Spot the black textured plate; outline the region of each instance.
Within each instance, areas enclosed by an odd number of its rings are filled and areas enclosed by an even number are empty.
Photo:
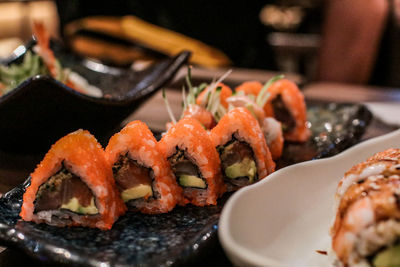
[[[0,240],[2,244],[23,250],[31,256],[41,261],[94,266],[122,265],[159,266],[178,265],[196,261],[211,245],[216,239],[218,221],[222,207],[229,195],[225,195],[219,202],[218,206],[202,207],[187,206],[175,208],[171,213],[159,215],[146,215],[138,213],[128,213],[120,218],[110,231],[104,231],[79,227],[71,228],[61,228],[21,221],[19,215],[23,195],[25,188],[29,183],[29,178],[25,183],[8,192],[0,201]],[[310,141],[304,144],[286,144],[285,153],[279,165],[282,166],[305,160],[333,155],[359,141],[371,119],[371,114],[363,105],[341,104],[312,105],[308,111],[312,133]]]
[[[60,82],[48,76],[38,76],[30,78],[8,93],[0,97],[0,149],[16,152],[40,150],[46,149],[57,140],[68,133],[81,128],[86,129],[100,139],[105,138],[124,119],[154,93],[172,79],[176,73],[188,60],[190,52],[185,51],[172,58],[164,58],[145,69],[141,71],[134,71],[130,69],[111,67],[75,56],[64,49],[61,45],[54,43],[53,48],[62,65],[70,68],[86,78],[89,82],[102,90],[104,97],[98,98],[79,93]],[[21,61],[23,54],[11,60],[8,64]]]

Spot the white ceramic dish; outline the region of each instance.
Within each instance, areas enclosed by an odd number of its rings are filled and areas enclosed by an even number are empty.
[[[229,199],[223,209],[219,224],[219,238],[224,249],[231,261],[237,266],[331,266],[331,260],[328,256],[319,254],[315,250],[324,250],[329,251],[330,242],[329,229],[333,220],[334,212],[333,207],[335,190],[340,179],[347,170],[357,163],[363,161],[377,152],[390,148],[400,148],[400,129],[389,134],[366,141],[330,158],[306,162],[294,165],[281,169],[258,183],[240,190]]]

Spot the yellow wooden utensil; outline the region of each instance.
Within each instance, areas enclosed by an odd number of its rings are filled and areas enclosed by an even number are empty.
[[[104,59],[111,59],[117,62],[124,63],[131,62],[140,59],[148,59],[153,56],[147,52],[154,51],[169,56],[174,56],[184,50],[190,50],[192,53],[190,63],[208,67],[221,67],[228,66],[232,64],[231,60],[221,51],[197,40],[178,33],[149,23],[134,16],[117,17],[99,16],[85,18],[68,23],[64,30],[65,37],[68,39],[74,50],[84,55]],[[123,45],[107,41],[100,39],[96,39],[91,36],[78,35],[81,30],[96,33],[100,33],[121,39],[125,39],[133,44],[131,46]],[[145,48],[140,51],[140,47]]]
[[[189,50],[193,53],[190,59],[191,63],[209,67],[219,67],[231,65],[230,59],[221,51],[205,44],[197,40],[178,33],[149,23],[134,16],[124,16],[121,21],[121,26],[125,36],[129,38],[133,41],[141,44],[145,46],[171,56],[175,55],[183,50]]]

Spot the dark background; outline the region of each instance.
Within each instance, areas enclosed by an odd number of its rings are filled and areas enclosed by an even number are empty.
[[[189,36],[202,41],[223,51],[230,57],[236,67],[257,68],[282,71],[276,64],[277,59],[271,47],[267,41],[268,34],[272,32],[303,33],[319,33],[323,8],[321,0],[308,0],[290,1],[286,0],[264,1],[257,0],[245,1],[231,1],[227,0],[213,1],[200,0],[192,1],[175,0],[165,1],[125,1],[121,0],[107,1],[87,1],[71,0],[67,1],[57,0],[61,28],[70,21],[88,16],[101,15],[135,15],[149,22]],[[303,11],[304,15],[300,23],[294,27],[285,29],[277,29],[272,25],[266,25],[261,22],[259,16],[261,9],[266,5],[272,4],[283,9],[287,7],[297,6]],[[299,72],[304,72],[302,67]]]

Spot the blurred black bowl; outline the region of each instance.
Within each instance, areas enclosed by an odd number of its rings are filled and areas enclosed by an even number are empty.
[[[172,58],[163,58],[141,71],[133,71],[132,69],[111,67],[89,60],[80,58],[68,52],[60,45],[53,45],[53,50],[63,66],[70,68],[86,78],[89,82],[102,90],[105,97],[97,98],[82,94],[70,88],[64,84],[50,77],[41,75],[30,78],[0,98],[0,149],[5,151],[22,152],[42,152],[48,150],[51,144],[68,133],[81,128],[89,130],[93,134],[104,144],[114,129],[118,127],[122,120],[130,114],[154,93],[172,79],[176,73],[187,61],[190,56],[190,52],[184,51]],[[23,54],[4,63],[8,64],[20,61]]]

